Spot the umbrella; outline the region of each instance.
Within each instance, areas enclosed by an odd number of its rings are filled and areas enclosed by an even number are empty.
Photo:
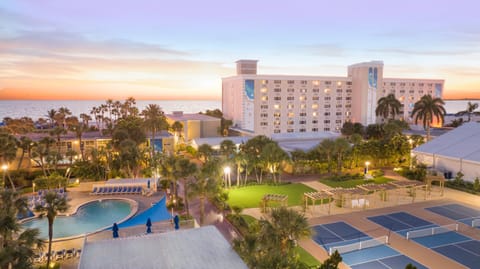
[[[176,230],[180,229],[179,228],[179,219],[178,215],[175,215],[174,219],[175,229]]]
[[[119,230],[117,223],[114,223],[112,228],[113,234],[113,238],[118,238],[119,236],[118,232]]]
[[[152,219],[148,218],[146,224],[147,228],[146,233],[151,233],[151,227],[152,225],[151,220]]]
[[[148,180],[147,183],[147,188],[150,189],[150,180]]]

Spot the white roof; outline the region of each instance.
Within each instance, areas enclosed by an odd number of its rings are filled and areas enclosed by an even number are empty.
[[[197,229],[180,230],[174,232],[154,234],[124,238],[121,238],[85,243],[80,260],[79,269],[101,269],[159,268],[166,269],[170,268],[181,269],[189,269],[193,268],[202,269],[220,268],[243,269],[248,268],[226,240],[214,226],[207,226]]]
[[[417,154],[427,154],[446,157],[447,158],[469,160],[469,161],[480,162],[480,123],[470,122],[472,123],[467,123],[424,144],[414,149],[413,152]]]

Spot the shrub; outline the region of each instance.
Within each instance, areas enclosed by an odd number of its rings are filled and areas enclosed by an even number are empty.
[[[474,191],[476,192],[480,191],[480,180],[477,176],[474,181],[473,188]]]

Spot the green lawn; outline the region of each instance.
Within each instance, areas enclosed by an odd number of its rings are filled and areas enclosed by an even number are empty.
[[[300,261],[301,261],[310,267],[317,266],[319,266],[321,263],[315,258],[305,250],[301,247],[300,246],[296,247],[296,250],[300,257],[299,256]]]
[[[354,187],[358,185],[371,183],[380,184],[389,182],[394,180],[382,176],[376,178],[367,180],[361,179],[350,180],[342,181],[337,181],[324,179],[320,179],[320,182],[324,184],[334,188],[338,187],[349,188]]]
[[[230,206],[238,206],[242,208],[253,208],[260,207],[261,200],[265,194],[283,194],[288,195],[288,206],[302,205],[303,193],[308,192],[314,192],[315,190],[305,185],[298,183],[294,184],[274,185],[256,185],[237,188],[229,190],[229,198],[228,202]]]

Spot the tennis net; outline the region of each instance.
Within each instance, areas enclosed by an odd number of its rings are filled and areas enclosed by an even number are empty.
[[[355,251],[367,248],[370,248],[386,244],[388,244],[388,236],[383,236],[381,237],[375,238],[362,241],[350,244],[340,246],[330,247],[329,250],[329,255],[331,255],[336,251],[337,251],[341,254]]]
[[[449,232],[454,231],[458,231],[458,224],[451,224],[442,226],[434,227],[410,231],[407,232],[406,237],[407,241],[409,239],[423,237],[435,235]]]
[[[473,219],[471,223],[472,227],[480,227],[480,218],[475,218],[477,219]]]

